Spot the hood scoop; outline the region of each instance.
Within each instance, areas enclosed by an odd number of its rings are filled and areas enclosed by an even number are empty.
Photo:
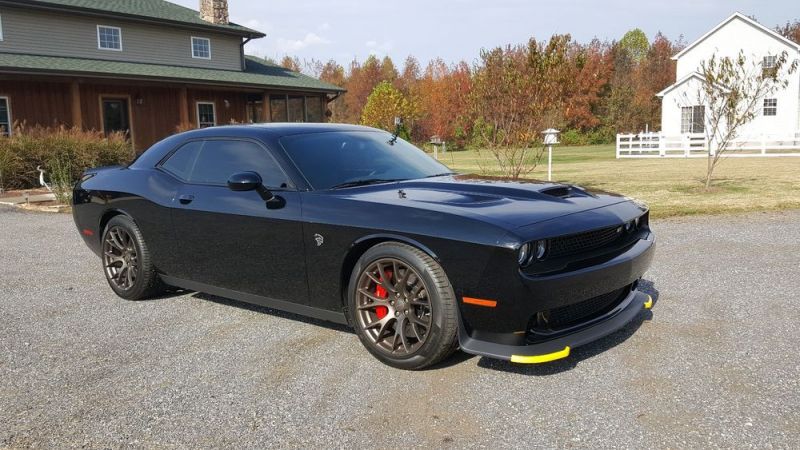
[[[540,193],[546,195],[563,199],[571,198],[576,197],[585,197],[590,196],[584,190],[579,188],[575,186],[563,185],[565,186],[558,186],[545,189],[541,190]]]

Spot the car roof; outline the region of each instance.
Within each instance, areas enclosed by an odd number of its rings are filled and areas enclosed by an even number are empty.
[[[383,131],[364,126],[347,124],[315,123],[261,123],[259,124],[233,125],[225,125],[189,131],[182,134],[185,138],[217,136],[257,136],[273,138],[278,138],[290,135],[319,133],[326,132],[369,131]]]
[[[331,132],[384,132],[386,131],[359,125],[320,123],[266,123],[262,124],[232,125],[217,126],[183,132],[167,138],[155,144],[136,159],[129,167],[136,168],[152,167],[160,161],[178,145],[190,140],[209,138],[247,138],[260,140],[264,142],[275,141],[285,136]]]

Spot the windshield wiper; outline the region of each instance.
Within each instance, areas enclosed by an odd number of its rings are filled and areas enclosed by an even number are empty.
[[[387,179],[371,178],[373,179],[368,179],[351,181],[342,183],[331,187],[330,189],[336,189],[352,187],[363,186],[375,184],[388,183],[401,181],[405,181],[405,179]]]
[[[422,178],[432,178],[446,176],[455,175],[458,173],[452,172],[445,172],[447,173],[443,173],[431,175]]]

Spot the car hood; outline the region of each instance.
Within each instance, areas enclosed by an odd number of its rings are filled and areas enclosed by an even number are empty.
[[[330,191],[334,195],[367,202],[389,204],[471,216],[512,228],[527,226],[555,218],[629,201],[625,196],[599,191],[591,191],[572,185],[530,181],[511,181],[506,179],[468,175],[455,175],[418,180],[413,180]]]

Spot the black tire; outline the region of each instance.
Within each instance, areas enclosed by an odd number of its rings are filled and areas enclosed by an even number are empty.
[[[370,353],[385,364],[397,368],[409,370],[420,370],[440,362],[452,354],[457,348],[457,333],[458,325],[457,304],[454,291],[442,267],[426,253],[412,246],[396,242],[386,242],[374,246],[365,252],[357,262],[351,275],[348,291],[348,312],[349,318],[360,340]],[[422,307],[427,312],[424,318],[429,326],[422,334],[424,338],[415,340],[410,332],[400,333],[401,337],[402,347],[406,347],[405,335],[418,346],[411,351],[407,348],[405,354],[394,354],[395,343],[391,343],[391,350],[383,347],[387,343],[375,342],[376,336],[370,333],[369,329],[381,328],[377,333],[379,340],[383,333],[383,326],[367,327],[365,318],[363,310],[370,308],[373,300],[363,294],[365,277],[370,277],[364,272],[383,267],[377,264],[388,261],[398,261],[401,268],[395,270],[400,273],[409,274],[408,268],[414,269],[410,272],[414,280],[421,280],[427,294],[424,300],[429,307]],[[409,318],[404,322],[398,318],[394,320],[396,334],[398,325],[405,329],[412,327],[414,333],[419,337],[417,321],[422,317],[419,307],[411,306],[412,313],[408,310],[396,312],[404,319],[414,314],[414,325]],[[386,300],[402,291],[408,292],[408,288],[403,288],[387,293]],[[399,281],[395,278],[397,285],[412,286]],[[392,274],[386,280],[391,282]],[[405,274],[405,281],[411,277]],[[376,320],[381,316],[376,316],[372,318]],[[404,307],[409,308],[407,301]],[[379,273],[383,273],[383,269],[379,269]],[[378,285],[372,280],[373,286]],[[395,305],[390,308],[400,308]]]
[[[156,296],[164,291],[165,287],[161,281],[152,262],[151,256],[143,236],[135,222],[125,215],[117,215],[110,220],[104,230],[101,244],[103,272],[109,285],[118,296],[127,300],[143,300]],[[110,260],[107,250],[111,249],[115,260],[121,260],[125,259],[124,255],[117,255],[117,247],[110,240],[110,233],[114,233],[114,237],[127,236],[128,240],[123,245],[130,253],[127,263],[121,262],[109,264]],[[123,264],[130,264],[130,267],[136,267],[135,275],[128,284],[115,281],[114,272],[118,275],[127,275],[124,271],[119,269]]]

